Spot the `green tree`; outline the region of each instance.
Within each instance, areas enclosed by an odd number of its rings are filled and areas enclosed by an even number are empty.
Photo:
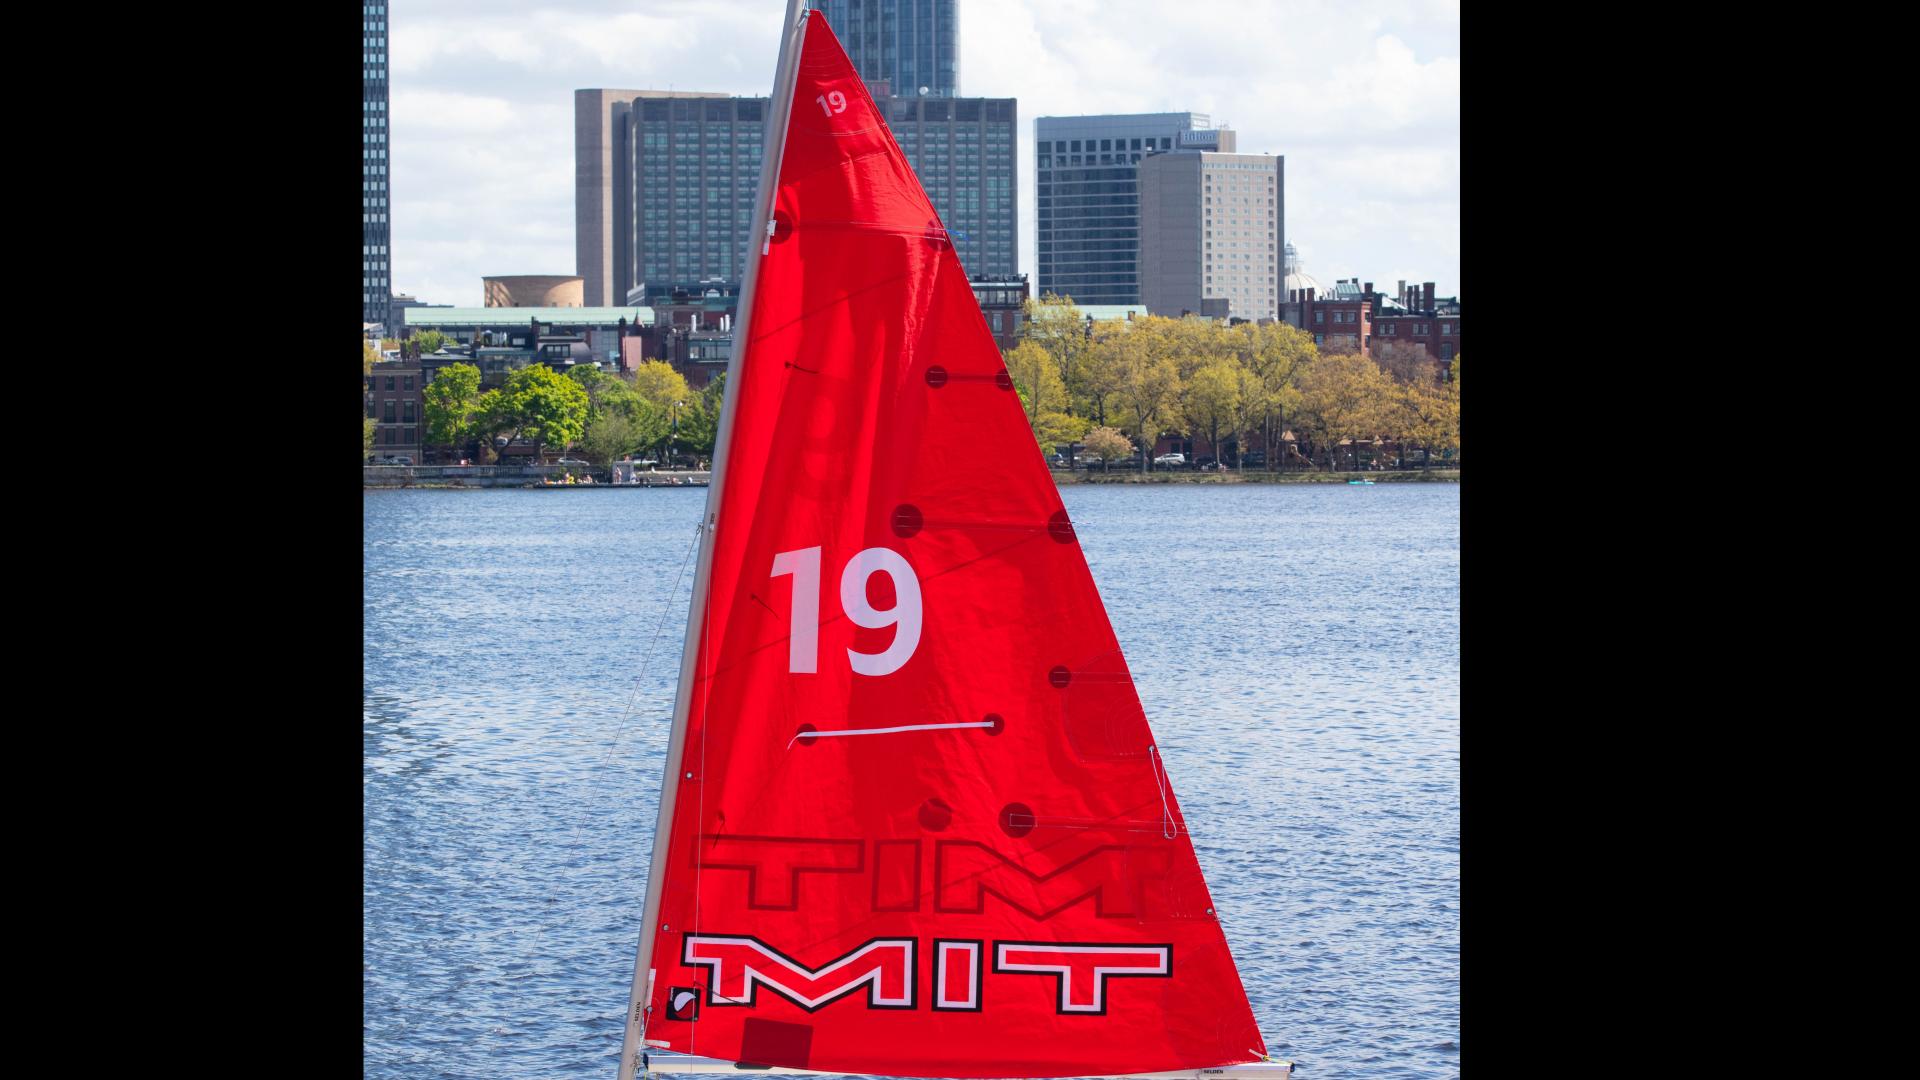
[[[1096,426],[1107,426],[1109,408],[1117,411],[1119,394],[1123,376],[1120,361],[1125,336],[1131,333],[1132,323],[1121,320],[1106,320],[1094,324],[1087,348],[1079,358],[1074,381],[1070,387],[1076,412],[1091,419]]]
[[[428,444],[458,448],[471,441],[475,433],[475,414],[479,406],[481,373],[474,364],[456,363],[441,369],[423,391],[426,440]]]
[[[422,330],[415,333],[410,339],[422,355],[435,352],[451,341],[444,333],[436,330]]]
[[[1242,396],[1242,428],[1260,430],[1269,470],[1282,467],[1285,450],[1282,437],[1286,429],[1286,418],[1299,402],[1298,377],[1318,354],[1310,333],[1288,324],[1278,322],[1261,325],[1249,323],[1233,329],[1240,335],[1239,356],[1252,381]]]
[[[610,409],[589,420],[580,445],[588,460],[603,465],[608,465],[618,458],[632,453],[641,448],[642,433],[633,420],[623,412]]]
[[[1083,453],[1100,461],[1104,473],[1108,462],[1126,457],[1134,452],[1133,444],[1121,432],[1109,427],[1096,427],[1086,434],[1082,441]]]
[[[1035,342],[1028,340],[1019,343],[1003,357],[1008,371],[1025,404],[1030,424],[1043,412],[1066,412],[1069,403],[1066,387],[1052,356]]]
[[[373,418],[365,416],[370,393],[366,379],[372,374],[373,365],[379,361],[379,355],[372,345],[363,338],[363,380],[362,387],[363,397],[361,405],[364,431],[363,461],[372,454],[377,431],[376,422]]]
[[[531,364],[507,376],[505,387],[482,394],[474,409],[483,435],[505,434],[510,438],[526,438],[541,447],[565,448],[583,436],[589,405],[587,394],[579,383],[542,364]]]
[[[711,459],[715,449],[724,402],[727,373],[721,372],[713,377],[697,394],[691,414],[681,416],[680,431],[688,452]]]
[[[1221,449],[1220,434],[1222,430],[1233,431],[1240,412],[1241,373],[1237,364],[1227,359],[1215,359],[1196,371],[1188,384],[1184,403],[1185,415],[1189,423],[1206,434],[1216,459],[1225,460]]]
[[[1423,346],[1416,343],[1375,338],[1371,348],[1372,359],[1397,383],[1404,386],[1418,383],[1437,386],[1440,381],[1440,367]]]
[[[655,406],[664,409],[671,407],[675,401],[685,402],[693,397],[693,393],[683,376],[668,363],[658,360],[648,360],[637,367],[632,378],[632,388],[642,399]]]
[[[1038,299],[1028,298],[1023,305],[1022,344],[1030,343],[1042,350],[1050,357],[1063,385],[1071,386],[1076,380],[1079,363],[1089,348],[1088,331],[1084,315],[1070,298],[1047,293]]]
[[[1177,331],[1165,326],[1178,320],[1149,317],[1135,320],[1132,331],[1115,337],[1119,380],[1118,397],[1130,420],[1128,427],[1139,440],[1142,472],[1148,471],[1154,445],[1162,432],[1174,421],[1183,386],[1173,354],[1179,340]]]
[[[1337,470],[1338,444],[1343,440],[1362,441],[1376,434],[1396,393],[1389,376],[1369,359],[1354,351],[1320,355],[1300,376],[1301,403],[1297,415],[1302,427],[1311,434],[1316,445],[1326,451],[1329,471]]]

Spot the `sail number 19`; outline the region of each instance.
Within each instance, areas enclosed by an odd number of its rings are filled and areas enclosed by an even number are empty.
[[[855,673],[870,676],[887,676],[902,667],[916,651],[922,628],[921,590],[914,570],[900,554],[882,546],[859,551],[846,565],[840,577],[839,595],[843,611],[854,624],[869,629],[897,627],[892,644],[879,654],[847,649],[850,666]],[[772,564],[771,577],[793,576],[793,587],[790,620],[789,673],[815,673],[818,669],[818,643],[822,547],[813,547],[777,553]],[[874,573],[886,573],[891,580],[896,599],[893,608],[876,610],[867,599],[867,583]]]
[[[822,96],[817,96],[816,101],[822,108],[825,115],[830,116],[844,112],[847,106],[847,99],[843,93],[836,90]]]

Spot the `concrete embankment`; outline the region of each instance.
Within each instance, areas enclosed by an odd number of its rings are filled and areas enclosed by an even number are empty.
[[[561,466],[363,466],[363,486],[367,488],[525,488],[582,487],[558,483],[570,473],[577,479],[591,474],[595,481],[588,488],[613,487],[617,488],[695,486],[707,484],[711,473],[704,471],[661,471],[640,473],[640,484],[609,484],[609,470],[605,467]],[[549,478],[556,483],[547,484]]]
[[[1056,484],[1143,484],[1338,483],[1364,479],[1379,483],[1402,482],[1460,482],[1460,469],[1355,471],[1293,470],[1278,472],[1250,469],[1243,472],[1220,472],[1196,470],[1166,470],[1143,473],[1136,469],[1102,473],[1098,468],[1085,471],[1052,470]]]
[[[576,479],[592,474],[594,483],[586,487],[659,487],[698,486],[710,483],[710,472],[685,471],[640,473],[641,484],[610,485],[608,471],[605,467],[554,466],[364,466],[364,488],[525,488],[580,487],[558,483],[570,472]],[[1361,478],[1381,483],[1430,482],[1460,482],[1460,469],[1328,472],[1321,470],[1218,472],[1191,470],[1159,470],[1143,474],[1138,471],[1056,470],[1051,471],[1056,484],[1260,484],[1343,483]]]

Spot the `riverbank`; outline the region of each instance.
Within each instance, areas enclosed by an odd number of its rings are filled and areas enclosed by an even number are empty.
[[[683,470],[639,473],[641,482],[636,484],[611,484],[607,467],[545,465],[541,466],[363,466],[363,488],[533,488],[542,490],[611,487],[623,490],[651,487],[706,486],[710,480],[710,472]],[[566,485],[562,482],[569,473],[578,479],[592,475],[594,483]]]
[[[566,466],[363,466],[364,488],[586,488],[614,487],[624,490],[636,488],[706,486],[712,475],[705,471],[663,471],[640,474],[642,484],[609,484],[607,469]],[[1216,472],[1193,470],[1162,470],[1143,474],[1136,470],[1092,471],[1051,470],[1056,484],[1343,484],[1360,478],[1380,483],[1458,483],[1460,469],[1330,472],[1319,470]],[[595,483],[567,485],[560,482],[569,472],[577,478],[592,475]]]
[[[1081,471],[1051,470],[1057,484],[1232,484],[1251,483],[1274,484],[1344,484],[1351,480],[1365,479],[1379,483],[1406,483],[1459,482],[1460,470],[1456,469],[1357,471],[1293,470],[1278,472],[1250,469],[1243,472],[1229,471],[1224,473],[1198,470],[1157,471],[1144,474],[1137,470],[1117,470],[1104,474],[1098,470]]]

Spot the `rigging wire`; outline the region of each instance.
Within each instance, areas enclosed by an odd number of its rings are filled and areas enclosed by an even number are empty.
[[[640,688],[643,684],[657,646],[660,634],[671,611],[681,581],[684,577],[687,565],[698,546],[705,527],[704,515],[702,520],[697,524],[690,544],[668,595],[661,608],[661,613],[646,654],[634,681],[632,690],[616,730],[601,761],[603,766],[610,760],[622,737]]]

